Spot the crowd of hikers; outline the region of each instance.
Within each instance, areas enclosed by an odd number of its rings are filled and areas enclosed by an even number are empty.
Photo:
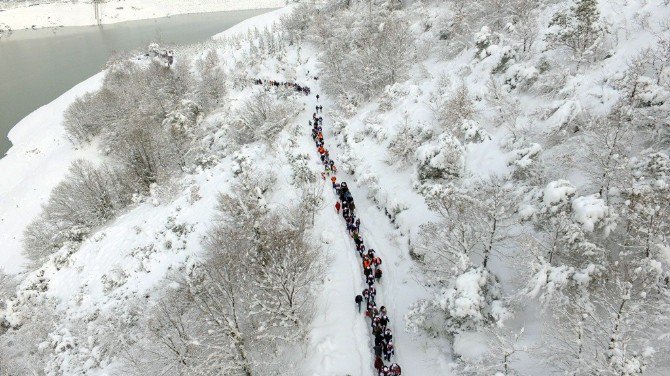
[[[274,80],[263,80],[259,78],[253,79],[254,84],[259,85],[267,85],[265,86],[280,88],[280,87],[292,89],[296,91],[305,95],[309,95],[311,91],[309,87],[300,85],[296,83],[288,82],[282,82]]]
[[[339,200],[334,205],[337,213],[342,215],[346,224],[347,230],[355,245],[356,250],[361,260],[364,278],[367,287],[353,299],[360,313],[365,302],[365,315],[370,321],[371,330],[374,337],[374,351],[375,357],[374,366],[380,376],[401,376],[401,367],[396,363],[390,363],[395,352],[392,332],[389,326],[389,319],[386,306],[377,306],[376,297],[377,291],[375,285],[379,283],[382,277],[382,261],[372,248],[366,248],[360,231],[361,221],[356,215],[356,208],[353,196],[345,181],[338,184],[336,175],[337,169],[325,145],[322,126],[324,117],[317,115],[323,112],[323,106],[317,104],[316,109],[308,123],[312,128],[311,135],[325,170],[320,174],[324,180],[329,176],[334,190]]]

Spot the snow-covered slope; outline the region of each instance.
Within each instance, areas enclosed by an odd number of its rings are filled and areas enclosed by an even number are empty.
[[[343,222],[333,207],[337,198],[318,172],[322,170],[308,124],[316,105],[323,105],[325,144],[338,168],[338,182],[346,181],[353,195],[365,243],[382,257],[384,276],[378,286],[378,300],[388,308],[398,361],[405,375],[463,375],[610,374],[667,374],[669,297],[668,140],[670,9],[665,1],[579,1],[489,0],[479,2],[379,1],[367,3],[337,1],[289,7],[248,20],[206,44],[188,49],[194,56],[177,56],[176,61],[198,69],[207,51],[214,48],[225,71],[226,100],[197,123],[209,132],[201,140],[211,160],[152,188],[115,218],[92,231],[81,243],[69,242],[38,268],[26,271],[4,310],[6,341],[33,342],[13,350],[18,359],[33,359],[49,374],[105,374],[127,372],[126,352],[137,352],[163,298],[180,287],[173,276],[186,275],[208,256],[207,241],[217,220],[220,191],[241,201],[249,187],[265,210],[285,214],[313,192],[313,222],[306,231],[308,242],[319,251],[323,270],[312,288],[315,296],[305,337],[272,355],[286,356],[278,374],[376,376],[370,322],[355,309],[354,298],[364,287],[360,262]],[[67,141],[61,123],[64,109],[77,96],[100,87],[104,72],[26,118],[10,136],[16,145],[0,163],[4,179],[0,179],[1,240],[11,245],[2,264],[11,272],[19,270],[20,235],[74,158],[103,159],[96,143],[78,151]],[[200,346],[197,330],[163,338],[182,340],[186,350],[170,348],[185,365],[191,361],[189,351]],[[264,95],[281,104],[288,123],[267,139],[263,133],[276,131],[275,118],[257,120],[269,106]],[[263,177],[270,171],[277,178],[266,190],[240,185],[240,176]],[[269,79],[311,87],[309,97],[266,84]],[[243,135],[232,132],[246,117],[257,119],[246,129],[255,139],[236,144]],[[39,315],[52,321],[46,329],[29,320],[35,309],[52,312]],[[570,33],[585,28],[592,34],[586,42]],[[296,182],[299,174],[312,183],[310,192]],[[121,340],[112,340],[103,332],[118,329]],[[52,125],[49,132],[39,132],[44,121]]]
[[[13,145],[0,162],[0,234],[2,249],[0,253],[0,264],[5,271],[12,274],[21,271],[25,260],[21,253],[22,246],[21,242],[23,229],[39,214],[42,205],[47,199],[52,188],[62,180],[71,162],[78,158],[96,158],[95,150],[76,150],[66,137],[62,124],[63,112],[77,97],[99,88],[104,74],[100,73],[73,88],[54,101],[40,108],[21,121],[10,131],[9,137]]]

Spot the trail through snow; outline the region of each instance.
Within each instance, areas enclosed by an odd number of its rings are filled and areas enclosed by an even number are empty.
[[[329,258],[323,292],[317,304],[319,308],[311,331],[310,352],[314,354],[308,366],[314,376],[331,375],[375,375],[372,350],[374,343],[369,321],[364,318],[364,308],[359,315],[353,298],[365,288],[362,266],[353,241],[346,230],[346,222],[335,212],[334,205],[338,199],[327,179],[325,193],[326,203],[316,219],[315,228],[323,233],[322,239]],[[361,219],[361,233],[367,249],[373,248],[382,259],[383,278],[375,286],[377,290],[377,306],[386,305],[395,347],[395,356],[390,360],[401,365],[403,376],[450,375],[449,354],[444,351],[449,346],[437,346],[421,336],[404,330],[404,316],[416,300],[427,294],[414,277],[413,263],[409,256],[408,238],[400,233],[383,213],[367,197],[366,188],[357,186],[355,177],[338,170],[338,182],[346,182],[355,200],[356,206],[356,217]],[[338,165],[338,149],[334,140],[328,111],[334,107],[329,100],[321,95],[318,103],[315,96],[321,93],[317,79],[309,83],[313,93],[305,99],[306,117],[301,116],[306,128],[316,105],[323,105],[326,110],[322,113],[325,146],[330,152],[330,158]],[[314,156],[316,147],[308,132],[300,140]],[[314,69],[316,62],[307,65]],[[317,157],[319,168],[324,168]]]

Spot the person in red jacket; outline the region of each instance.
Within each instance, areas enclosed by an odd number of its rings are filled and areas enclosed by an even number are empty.
[[[389,368],[392,373],[391,374],[391,375],[396,376],[401,376],[401,367],[396,363],[392,363]]]
[[[341,205],[339,201],[337,203],[336,201],[335,207],[338,215],[340,212]]]
[[[374,366],[378,373],[379,372],[380,372],[384,366],[384,364],[382,358],[378,356],[376,356],[375,359]]]

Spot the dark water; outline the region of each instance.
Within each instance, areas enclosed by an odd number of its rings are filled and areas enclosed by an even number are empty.
[[[13,32],[10,36],[0,39],[0,159],[11,145],[7,137],[8,132],[17,122],[36,109],[50,102],[75,85],[100,71],[110,56],[116,51],[123,51],[146,47],[151,42],[162,44],[187,44],[206,40],[213,35],[225,30],[246,19],[270,10],[257,10],[181,15],[149,20],[132,21],[101,26],[68,27],[56,29],[22,30]]]

